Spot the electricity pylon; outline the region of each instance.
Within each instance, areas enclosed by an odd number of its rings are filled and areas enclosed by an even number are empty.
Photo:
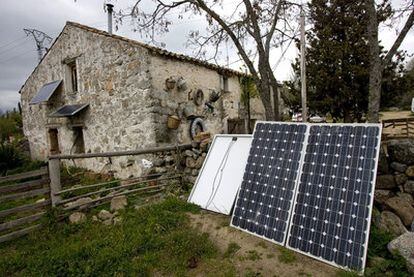
[[[45,43],[49,44],[51,43],[53,39],[45,33],[41,31],[34,29],[29,29],[23,28],[24,31],[27,36],[31,35],[34,37],[36,44],[38,55],[39,63],[43,56],[43,50],[46,50]]]

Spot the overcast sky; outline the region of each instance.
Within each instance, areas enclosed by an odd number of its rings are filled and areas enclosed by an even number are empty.
[[[103,8],[103,0],[47,0],[1,0],[0,33],[0,109],[5,110],[10,109],[16,106],[20,96],[18,92],[20,88],[37,64],[37,54],[34,39],[24,34],[23,28],[33,28],[43,31],[53,38],[57,36],[64,26],[66,21],[73,21],[101,29],[106,30],[106,15]],[[192,55],[191,50],[185,47],[186,37],[190,29],[203,29],[204,20],[199,18],[181,21],[171,29],[171,32],[158,39],[166,44],[167,50]],[[292,77],[291,63],[298,53],[293,43],[282,58],[276,69],[276,75],[279,80],[286,80]],[[228,60],[225,53],[220,65],[226,65],[227,59],[233,69],[240,69],[240,63],[235,62],[238,58],[232,47],[229,46]],[[388,49],[395,39],[395,31],[387,29],[382,29],[380,35],[384,46]],[[142,40],[137,33],[133,32],[131,27],[126,21],[116,33],[132,39]],[[413,31],[411,31],[401,47],[413,53],[414,37]],[[115,5],[115,11],[121,7],[126,8],[132,4],[133,0],[112,1]],[[284,49],[278,49],[274,51],[273,65],[277,63]],[[396,4],[402,0],[394,0]],[[231,4],[231,0],[225,0],[230,2],[226,5]]]

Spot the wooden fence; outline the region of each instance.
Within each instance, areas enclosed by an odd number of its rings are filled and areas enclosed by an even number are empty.
[[[189,149],[193,146],[190,144],[182,144],[184,145],[169,146],[128,151],[101,153],[92,153],[68,155],[55,155],[49,157],[50,186],[51,190],[51,200],[52,206],[56,206],[61,207],[65,211],[88,209],[111,201],[114,197],[131,194],[151,194],[165,190],[168,186],[171,180],[177,179],[182,181],[183,174],[176,172],[171,172],[168,174],[155,174],[132,178],[121,180],[115,180],[84,186],[78,186],[65,189],[62,189],[60,173],[60,168],[61,160],[67,159],[71,160],[104,157],[133,156],[137,155],[152,154],[163,152],[179,152],[186,149]],[[84,201],[76,202],[83,198],[91,198],[86,202]]]
[[[0,210],[0,243],[11,240],[29,233],[41,227],[39,220],[44,214],[46,208],[50,206],[51,202],[49,198],[49,192],[50,194],[48,171],[46,167],[38,170],[2,177],[0,177],[0,207],[13,207]],[[44,198],[37,201],[40,196]]]
[[[401,118],[397,119],[392,119],[382,120],[383,128],[383,138],[385,139],[400,138],[413,137],[414,135],[414,118]]]

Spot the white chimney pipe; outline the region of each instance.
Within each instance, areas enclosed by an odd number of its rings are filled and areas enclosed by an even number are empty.
[[[108,15],[108,33],[111,34],[112,34],[112,23],[113,13],[113,9],[114,5],[112,4],[106,4]]]

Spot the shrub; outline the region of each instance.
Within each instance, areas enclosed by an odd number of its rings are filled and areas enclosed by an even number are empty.
[[[0,175],[4,175],[8,170],[16,168],[23,165],[25,160],[22,154],[18,148],[12,144],[6,143],[0,143]]]

